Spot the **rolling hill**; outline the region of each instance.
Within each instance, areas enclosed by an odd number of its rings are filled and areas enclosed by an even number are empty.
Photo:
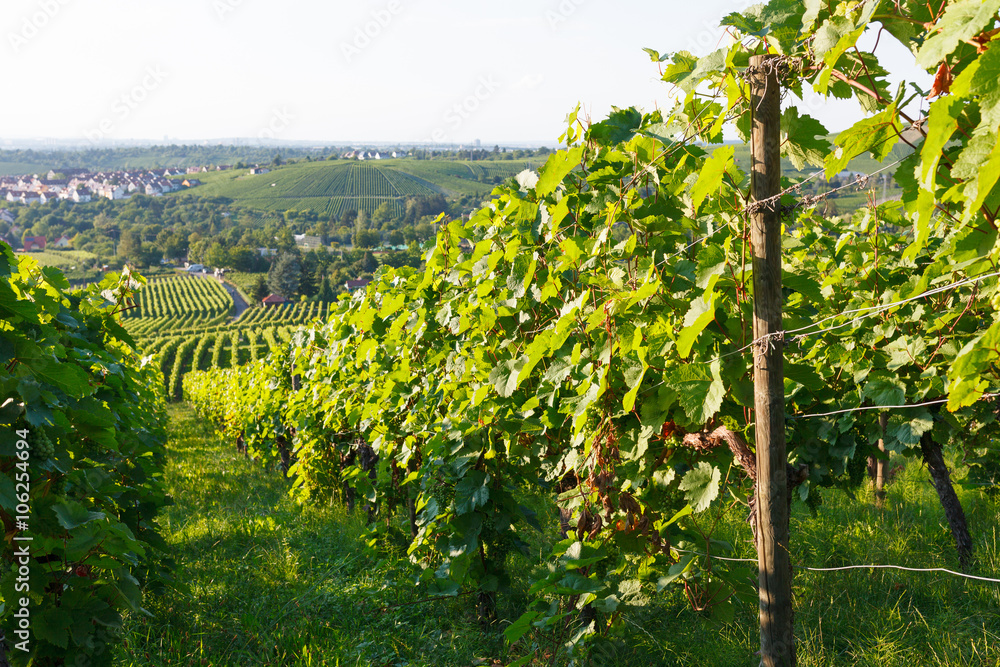
[[[432,161],[397,159],[365,162],[350,160],[303,162],[285,165],[265,174],[250,175],[246,170],[208,173],[198,177],[204,183],[196,191],[204,197],[220,196],[232,199],[236,205],[263,211],[312,210],[322,215],[340,216],[345,210],[365,210],[370,214],[382,203],[389,202],[398,214],[402,211],[406,197],[441,194],[451,197],[466,195],[485,197],[495,185],[527,168],[536,168],[540,162],[508,161]]]

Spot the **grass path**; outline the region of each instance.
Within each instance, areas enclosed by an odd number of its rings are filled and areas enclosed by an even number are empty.
[[[152,617],[130,617],[114,665],[337,665],[389,667],[435,665],[501,665],[530,651],[524,644],[507,649],[498,635],[479,632],[470,597],[425,602],[415,597],[402,551],[385,551],[380,558],[362,553],[362,511],[352,518],[338,507],[299,506],[287,496],[288,482],[219,441],[189,407],[174,404],[171,410],[171,436],[167,480],[176,503],[162,514],[161,526],[178,562],[177,577],[187,589],[146,596]],[[942,575],[861,570],[831,574],[796,571],[796,627],[800,667],[863,665],[898,667],[1000,665],[1000,586],[971,583]],[[870,490],[853,499],[830,490],[816,519],[797,502],[793,515],[793,562],[815,565],[878,563],[955,567],[954,547],[924,470],[913,464],[889,490],[889,509],[882,515],[872,507]],[[757,664],[756,605],[738,604],[732,622],[718,623],[691,611],[681,588],[671,588],[651,604],[625,611],[622,624],[589,662],[598,667],[668,665],[753,667]],[[997,503],[978,491],[962,491],[962,498],[975,536],[980,575],[996,576],[1000,566]],[[501,598],[501,624],[514,620],[524,606],[531,572],[544,564],[521,556],[512,566],[515,593]],[[751,556],[742,515],[736,510],[721,518],[719,535],[735,544],[734,555]]]
[[[332,508],[298,507],[286,494],[288,483],[277,474],[247,460],[218,441],[187,406],[171,406],[172,433],[167,478],[176,504],[166,510],[160,521],[178,564],[178,578],[188,589],[147,597],[153,618],[132,618],[126,626],[126,641],[116,657],[115,665],[387,665],[400,650],[415,656],[423,651],[412,643],[428,620],[418,612],[390,616],[372,614],[380,606],[398,599],[392,560],[374,564],[360,553],[361,524]],[[392,626],[404,620],[408,621],[407,647],[394,645]],[[428,647],[433,651],[435,642],[428,633]]]

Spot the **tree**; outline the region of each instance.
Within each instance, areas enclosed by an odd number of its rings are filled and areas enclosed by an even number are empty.
[[[260,257],[256,250],[250,247],[243,245],[239,245],[229,249],[228,254],[228,262],[225,266],[238,271],[248,272],[253,271]]]
[[[291,229],[285,224],[278,232],[275,239],[276,248],[281,252],[294,252],[296,248],[294,236]]]
[[[392,219],[392,208],[389,202],[384,202],[378,206],[372,214],[371,223],[374,228],[380,229],[388,222]]]
[[[205,263],[215,268],[229,266],[229,254],[227,250],[223,245],[216,241],[212,243],[206,252],[204,258]]]
[[[273,263],[268,273],[267,284],[272,293],[280,295],[290,300],[298,293],[301,276],[301,270],[299,262],[296,256],[290,253],[281,253]]]
[[[359,263],[359,267],[362,272],[371,273],[377,269],[379,265],[378,261],[372,252],[369,251],[364,253],[363,257]]]
[[[269,293],[268,286],[264,276],[260,274],[255,280],[251,289],[251,296],[258,305]]]
[[[329,277],[325,276],[321,280],[320,288],[316,296],[316,300],[320,302],[327,303],[333,302],[336,298],[336,295],[331,286]]]
[[[136,262],[140,259],[140,255],[142,250],[142,242],[140,233],[136,230],[129,230],[123,234],[121,243],[118,249],[118,254],[126,259],[126,260]]]
[[[381,237],[378,232],[369,230],[355,231],[352,240],[353,246],[358,249],[376,248],[381,242]]]

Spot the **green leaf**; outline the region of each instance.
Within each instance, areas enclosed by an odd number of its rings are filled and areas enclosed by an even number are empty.
[[[918,360],[923,359],[926,348],[926,343],[923,338],[917,337],[910,339],[901,336],[890,343],[885,349],[890,355],[890,360],[886,367],[889,371],[894,371],[908,364],[916,364]]]
[[[958,0],[949,3],[943,15],[934,27],[937,32],[925,41],[917,53],[916,64],[925,69],[935,68],[963,42],[976,36],[987,27],[992,27],[1000,4],[1000,0]]]
[[[541,614],[541,612],[535,611],[526,611],[513,623],[504,630],[504,635],[508,642],[515,642],[531,629],[533,623]],[[527,657],[518,663],[525,664],[534,656],[530,654]]]
[[[72,530],[80,526],[93,521],[103,520],[106,514],[99,512],[91,512],[78,503],[72,500],[66,499],[54,504],[52,508],[58,519],[60,525],[67,530]]]
[[[710,244],[702,247],[699,251],[697,260],[696,279],[697,286],[702,289],[709,289],[711,284],[714,284],[711,278],[722,274],[727,264],[727,258],[724,249],[718,245]]]
[[[887,425],[886,432],[886,448],[897,452],[902,449],[915,447],[919,444],[921,436],[933,428],[933,418],[927,410],[921,410],[915,417],[909,418],[905,416],[893,416]],[[897,442],[902,447],[894,447]]]
[[[628,141],[634,136],[641,124],[642,114],[633,107],[625,109],[614,108],[608,119],[591,125],[588,136],[597,143],[606,146],[610,146]]]
[[[698,179],[691,190],[692,204],[693,209],[697,212],[705,198],[710,194],[717,191],[722,185],[723,178],[728,168],[733,165],[735,146],[728,145],[716,149],[710,158],[705,161],[699,173]]]
[[[874,159],[881,161],[891,152],[897,141],[901,129],[898,124],[894,103],[880,113],[856,123],[838,135],[835,142],[839,147],[826,158],[826,179],[831,178],[845,168],[850,161],[866,152],[871,152]]]
[[[455,495],[454,504],[456,514],[467,514],[484,505],[489,498],[489,489],[487,485],[490,476],[481,470],[472,470],[458,482],[455,488]]]
[[[550,156],[540,173],[535,189],[537,196],[541,198],[553,192],[568,174],[579,165],[584,151],[583,144],[565,151],[558,151]]]
[[[824,0],[802,0],[805,7],[805,12],[802,18],[802,31],[807,32],[811,31],[817,20],[820,12],[823,8],[825,4]]]
[[[691,506],[694,512],[701,512],[708,508],[713,500],[718,496],[721,478],[721,473],[719,469],[705,461],[700,461],[697,467],[690,470],[685,474],[680,483],[679,488],[685,492],[685,498]]]
[[[951,94],[957,98],[978,97],[981,117],[981,124],[987,131],[995,132],[1000,124],[1000,86],[996,85],[1000,77],[1000,44],[996,39],[989,43],[987,50],[962,71],[955,79],[951,87]],[[1000,3],[1000,0],[991,0],[995,3]],[[968,100],[960,100],[967,104]]]
[[[927,133],[921,151],[921,176],[920,183],[923,188],[933,191],[937,168],[944,148],[958,127],[957,119],[963,108],[960,98],[953,96],[944,96],[934,101],[930,106],[927,125]]]
[[[684,319],[684,326],[678,338],[677,345],[678,353],[682,359],[688,358],[692,347],[700,334],[715,318],[715,295],[708,295],[708,301],[703,297],[699,297],[693,301]]]
[[[672,388],[677,392],[680,405],[693,424],[700,427],[715,415],[721,406],[725,393],[725,387],[720,374],[721,362],[718,358],[710,364],[700,363],[686,364],[671,370],[669,374],[669,381]]]
[[[830,143],[824,138],[828,133],[825,127],[817,120],[807,115],[800,116],[797,107],[790,107],[781,114],[781,148],[797,170],[801,170],[808,164],[820,167],[824,165],[826,156],[830,150]]]
[[[37,639],[64,649],[68,648],[68,630],[73,622],[71,611],[56,606],[45,610],[35,618],[31,626],[32,635]]]
[[[886,377],[877,377],[873,374],[865,386],[862,393],[863,399],[869,400],[873,406],[886,406],[901,405],[905,403],[905,385],[898,379]]]

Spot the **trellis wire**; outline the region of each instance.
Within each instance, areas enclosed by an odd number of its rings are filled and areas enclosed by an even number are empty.
[[[984,577],[957,572],[944,568],[917,568],[888,564],[864,564],[833,567],[816,567],[797,565],[792,566],[797,569],[818,572],[830,572],[860,569],[890,569],[913,572],[942,572],[958,577],[981,581],[1000,584],[1000,579]],[[758,563],[758,559],[724,557],[711,555],[705,553],[689,550],[673,548],[674,551],[705,557],[711,559],[734,562]]]

